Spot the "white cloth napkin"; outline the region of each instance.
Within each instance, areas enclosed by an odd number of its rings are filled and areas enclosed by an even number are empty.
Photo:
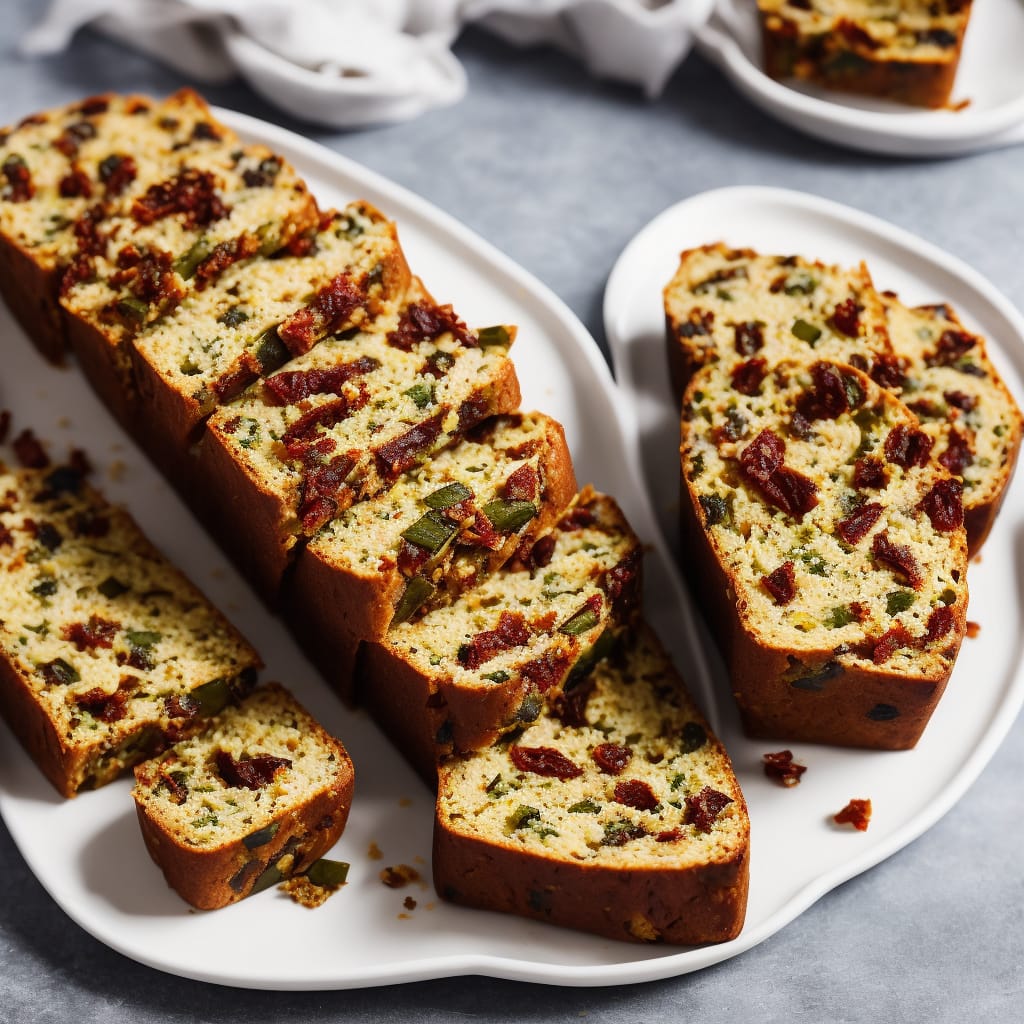
[[[705,21],[715,0],[54,0],[43,20],[21,42],[25,55],[49,55],[67,48],[78,28],[89,25],[164,62],[201,82],[223,82],[239,73],[266,98],[299,118],[340,127],[407,119],[433,107],[455,102],[466,93],[465,73],[450,48],[464,24],[478,22],[517,44],[553,43],[580,58],[592,73],[637,84],[650,96],[658,94],[690,47],[694,29]]]

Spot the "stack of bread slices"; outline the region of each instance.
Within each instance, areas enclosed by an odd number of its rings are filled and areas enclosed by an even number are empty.
[[[436,301],[405,263],[394,226],[363,201],[322,214],[286,160],[238,141],[192,93],[159,102],[103,97],[28,119],[5,134],[0,152],[0,251],[8,272],[4,293],[39,297],[11,303],[39,348],[58,359],[66,339],[99,394],[178,488],[345,700],[362,702],[438,793],[434,870],[439,892],[455,901],[539,918],[625,940],[698,943],[728,939],[740,931],[747,899],[749,823],[732,767],[654,637],[640,622],[641,545],[613,498],[577,484],[561,426],[541,413],[519,411],[520,389],[509,353],[517,331],[510,325],[469,328],[451,306]],[[178,748],[139,774],[139,806],[152,808],[149,789],[161,790],[166,828],[145,828],[154,856],[208,781],[195,751]],[[250,776],[274,778],[280,750],[254,765],[226,742],[225,753]],[[260,873],[243,864],[228,881],[247,891]],[[125,184],[111,190],[101,168],[117,165]],[[291,865],[280,833],[269,848]]]
[[[718,243],[683,252],[678,270],[665,289],[668,352],[681,409],[682,534],[687,566],[702,582],[708,616],[728,664],[733,690],[748,732],[755,736],[891,749],[916,744],[949,679],[966,630],[968,557],[979,550],[992,526],[1013,472],[1021,441],[1021,413],[987,355],[983,338],[967,330],[948,305],[907,308],[895,294],[876,292],[866,266],[851,270],[790,256],[764,255]]]

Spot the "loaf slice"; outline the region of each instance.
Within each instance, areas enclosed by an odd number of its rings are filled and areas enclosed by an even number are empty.
[[[320,215],[308,188],[286,161],[264,146],[220,146],[212,151],[189,150],[157,181],[136,197],[129,211],[94,218],[89,231],[79,232],[79,247],[61,279],[61,304],[67,316],[69,342],[92,385],[114,414],[129,424],[135,402],[129,344],[140,330],[171,313],[187,296],[208,288],[231,266],[307,243],[303,236],[316,228]]]
[[[684,398],[681,438],[683,538],[689,566],[730,671],[733,690],[749,734],[791,740],[894,749],[914,746],[943,692],[964,634],[967,602],[967,555],[960,482],[932,457],[932,440],[902,403],[852,367],[821,361],[814,363],[783,362],[744,379],[742,390],[720,365],[710,365],[693,378]]]
[[[613,499],[585,487],[551,533],[537,540],[529,551],[464,594],[454,604],[436,609],[416,621],[397,624],[382,641],[363,646],[358,666],[357,701],[366,706],[402,752],[425,778],[434,779],[439,756],[479,749],[538,716],[545,701],[554,698],[570,680],[584,677],[600,654],[631,621],[637,601],[642,553],[638,540]]]
[[[827,88],[886,98],[909,105],[938,108],[948,104],[971,11],[972,0],[758,0],[765,72],[775,79],[795,78],[814,82]]]
[[[0,491],[0,706],[13,731],[52,783],[64,796],[111,781],[134,763],[202,726],[203,719],[252,687],[260,661],[253,648],[147,540],[126,512],[109,504],[70,466],[1,472]]]
[[[457,440],[486,417],[516,409],[520,399],[518,383],[508,352],[515,330],[502,327],[471,332],[448,307],[438,307],[416,283],[403,310],[326,340],[213,413],[198,447],[195,478],[210,502],[209,518],[217,535],[264,595],[273,601],[297,539],[312,534],[351,504],[383,492],[403,474]]]
[[[984,338],[967,330],[949,304],[907,307],[892,293],[883,293],[891,340],[905,372],[902,399],[919,418],[923,429],[932,439],[939,462],[964,482],[963,502],[969,554],[976,554],[990,531],[1014,471],[1021,443],[1022,423],[1020,410],[988,357]]]
[[[833,358],[866,370],[885,384],[899,382],[892,359],[884,311],[865,264],[851,270],[793,256],[760,255],[749,249],[731,249],[719,243],[683,251],[677,271],[664,290],[669,364],[674,393],[680,398],[692,375],[709,362],[722,360],[730,367],[754,357],[771,363],[784,358]]]
[[[141,96],[98,95],[54,110],[33,114],[0,133],[0,291],[32,341],[53,362],[62,359],[66,339],[57,301],[59,277],[78,250],[79,236],[90,231],[93,220],[106,214],[124,215],[148,186],[160,180],[185,154],[236,149],[240,143],[234,133],[214,120],[206,103],[192,90],[186,88],[160,101]]]
[[[352,699],[352,672],[360,642],[384,638],[389,628],[452,601],[505,564],[518,549],[550,530],[576,493],[575,476],[561,425],[541,413],[513,414],[486,421],[462,441],[410,471],[381,496],[356,504],[322,527],[300,552],[286,581],[284,607],[289,622],[326,677],[347,701]]]
[[[323,216],[316,233],[304,241],[300,253],[236,264],[205,289],[191,291],[174,311],[138,334],[130,348],[136,381],[145,413],[144,443],[172,479],[175,466],[183,461],[201,420],[218,406],[234,398],[256,379],[280,368],[291,356],[304,353],[325,337],[395,311],[409,287],[410,277],[394,225],[368,203],[359,201]]]
[[[242,704],[223,710],[202,734],[183,741],[156,758],[136,766],[133,794],[145,845],[171,887],[196,908],[221,908],[306,870],[335,844],[346,826],[355,780],[352,763],[342,743],[324,730],[283,686],[271,682],[253,692]]]
[[[749,872],[749,824],[745,803],[726,752],[710,730],[651,631],[644,626],[630,633],[613,654],[598,664],[588,679],[516,734],[478,752],[446,759],[440,764],[433,860],[435,888],[444,898],[471,906],[516,914],[621,940],[694,944],[725,941],[739,934],[744,920]]]

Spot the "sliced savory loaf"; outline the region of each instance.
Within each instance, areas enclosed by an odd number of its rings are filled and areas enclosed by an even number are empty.
[[[664,290],[669,364],[674,393],[680,398],[694,373],[709,362],[721,360],[732,366],[754,357],[771,363],[784,358],[817,358],[836,359],[860,367],[888,386],[899,382],[893,367],[884,311],[865,265],[851,270],[793,256],[760,255],[749,249],[730,249],[723,242],[683,251],[678,269]]]
[[[165,174],[135,198],[129,210],[89,219],[89,230],[78,232],[78,248],[61,279],[60,302],[67,315],[68,340],[88,379],[113,413],[123,420],[131,415],[135,399],[131,371],[130,342],[140,330],[170,313],[190,294],[209,288],[230,266],[303,244],[303,236],[316,228],[320,214],[306,185],[284,159],[262,146],[219,145],[211,151],[192,148],[181,153]]]
[[[971,9],[971,0],[758,0],[763,46],[765,72],[775,79],[795,78],[815,82],[828,88],[880,97],[911,105],[938,108],[949,102]]]
[[[289,623],[328,680],[349,701],[352,697],[352,672],[360,641],[381,639],[391,627],[451,601],[505,564],[518,549],[550,530],[576,493],[575,476],[561,425],[540,413],[516,414],[485,421],[457,444],[409,471],[381,496],[355,504],[322,527],[301,550],[285,583],[283,606]]]
[[[903,305],[893,293],[882,293],[892,345],[902,364],[905,378],[901,398],[921,420],[921,428],[935,441],[933,450],[941,464],[963,481],[964,516],[970,555],[976,554],[990,531],[1014,471],[1021,443],[1022,423],[1020,410],[988,357],[984,339],[966,329],[950,306],[942,304],[911,308]]]
[[[488,417],[515,409],[520,399],[518,382],[508,352],[515,330],[501,327],[470,331],[447,306],[437,306],[415,283],[405,306],[398,312],[325,340],[211,415],[198,448],[195,479],[216,504],[210,512],[215,532],[264,595],[273,601],[297,539],[314,533],[355,501],[372,497]]]
[[[903,404],[853,367],[821,361],[813,363],[784,362],[741,375],[743,387],[720,365],[709,365],[692,379],[684,399],[681,436],[683,543],[727,664],[745,726],[753,736],[893,749],[914,746],[943,692],[964,634],[967,602],[967,554],[960,483],[932,455],[933,441]]]
[[[200,727],[204,718],[253,686],[259,662],[257,654],[203,596],[148,542],[126,512],[107,503],[72,467],[49,467],[0,473],[0,706],[13,731],[52,783],[65,796],[108,782],[136,762]]]
[[[438,757],[448,753],[476,750],[496,741],[502,734],[536,719],[544,703],[560,693],[568,679],[585,676],[598,656],[631,621],[638,598],[642,552],[638,541],[614,500],[586,487],[562,516],[554,530],[536,541],[523,555],[461,595],[459,601],[393,627],[385,639],[362,647],[357,676],[357,701],[367,707],[402,752],[425,778],[434,779]]]
[[[333,846],[344,830],[351,804],[354,782],[353,765],[342,743],[326,732],[282,685],[271,683],[257,689],[238,706],[229,707],[209,723],[203,734],[180,742],[160,756],[136,766],[133,795],[146,847],[169,883],[186,901],[203,910],[222,907],[304,871]]]
[[[235,133],[215,122],[206,103],[192,90],[184,89],[160,101],[140,96],[97,95],[58,109],[34,114],[0,132],[0,291],[31,339],[50,360],[61,360],[65,347],[64,326],[57,303],[59,277],[78,252],[80,239],[90,234],[95,220],[107,214],[125,214],[145,188],[159,180],[185,154],[239,146]]]
[[[749,824],[745,803],[726,753],[698,711],[653,634],[645,626],[635,630],[570,693],[542,710],[536,720],[494,745],[474,753],[444,759],[440,765],[433,858],[434,884],[441,897],[466,905],[520,915],[621,940],[691,944],[725,941],[738,935],[744,919],[749,871]]]

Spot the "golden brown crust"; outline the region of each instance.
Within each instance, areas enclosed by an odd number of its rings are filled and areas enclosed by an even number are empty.
[[[0,235],[0,294],[29,339],[47,360],[56,364],[63,363],[67,345],[65,327],[56,298],[59,275],[55,268],[42,265],[13,239]]]

